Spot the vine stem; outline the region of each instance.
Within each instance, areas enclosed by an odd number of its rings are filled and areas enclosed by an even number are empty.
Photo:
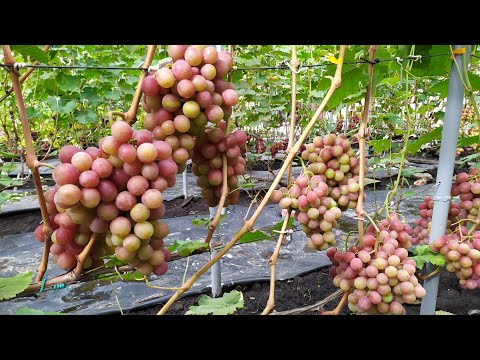
[[[290,208],[286,216],[274,251],[269,260],[270,270],[270,287],[269,296],[266,307],[262,313],[262,315],[268,315],[275,305],[274,298],[276,271],[276,266],[280,249],[284,238],[285,232],[290,216]],[[293,144],[294,138],[296,119],[296,106],[297,84],[297,71],[299,66],[299,62],[297,56],[296,45],[292,45],[292,55],[291,59],[292,73],[292,86],[291,117],[289,133],[289,137],[287,149],[287,154],[291,149]],[[290,187],[293,180],[292,175],[293,169],[292,162],[290,162],[288,168],[288,175],[287,177],[288,187]],[[302,165],[306,171],[305,166],[302,159]]]
[[[477,118],[477,125],[479,132],[479,143],[480,141],[480,113],[475,97],[473,93],[473,89],[470,82],[469,77],[467,65],[466,54],[462,54],[462,66],[463,72],[465,79],[465,90],[467,91],[470,102],[471,102]],[[453,56],[455,60],[456,63],[456,60],[454,56]],[[453,55],[453,51],[452,54]]]
[[[165,314],[174,302],[186,291],[192,286],[199,277],[203,274],[227,252],[240,238],[243,235],[252,229],[255,222],[276,188],[291,161],[305,140],[320,115],[333,94],[341,85],[341,76],[343,61],[337,64],[335,75],[331,81],[331,85],[324,99],[296,143],[288,154],[283,165],[277,174],[264,198],[250,219],[246,221],[242,227],[232,239],[209,261],[200,268],[185,284],[185,290],[180,290],[175,293],[162,308],[157,315],[161,315]],[[346,45],[341,45],[340,50],[339,57],[343,59],[345,53]]]
[[[144,79],[147,75],[147,71],[142,71],[140,75],[136,90],[133,98],[132,103],[129,109],[126,113],[119,112],[115,112],[115,115],[121,116],[124,121],[131,125],[136,122],[137,118],[136,118],[139,105],[141,99],[142,91],[141,87]],[[144,68],[148,68],[152,63],[155,52],[157,48],[157,45],[148,45],[147,53],[145,61],[143,65]]]
[[[30,67],[19,79],[19,83],[22,84],[30,75],[36,68],[32,67]],[[0,102],[1,102],[11,94],[14,90],[14,89],[12,85],[0,98]],[[50,47],[50,45],[45,45],[43,49],[44,52],[47,53]],[[40,61],[36,61],[32,64],[34,65],[38,65]]]
[[[39,163],[35,154],[31,132],[27,116],[22,92],[18,74],[15,71],[13,67],[9,67],[8,70],[11,77],[13,90],[15,94],[16,101],[24,134],[25,144],[27,153],[26,162],[31,172],[35,187],[43,221],[43,230],[45,237],[42,259],[38,267],[35,282],[39,282],[42,280],[47,268],[50,245],[50,240],[53,230],[50,222],[43,191],[37,163]],[[15,63],[10,47],[7,45],[2,45],[6,65]]]
[[[217,227],[221,216],[221,212],[223,208],[228,194],[227,173],[227,161],[226,154],[222,154],[222,191],[218,206],[214,217],[210,224],[209,230],[205,239],[205,243],[209,244],[214,233]]]
[[[269,260],[270,270],[271,274],[270,279],[270,284],[269,297],[265,308],[262,313],[262,315],[268,315],[273,308],[275,304],[274,299],[275,283],[276,277],[276,266],[280,249],[283,241],[290,216],[290,211],[288,211],[285,217],[277,243],[274,251],[272,255]]]
[[[370,79],[367,88],[365,98],[365,103],[362,116],[362,120],[360,124],[359,130],[356,136],[359,143],[360,160],[359,177],[359,196],[356,208],[356,212],[358,219],[358,225],[359,243],[363,242],[364,231],[363,224],[363,218],[365,214],[364,205],[364,192],[366,156],[365,151],[365,137],[367,129],[367,125],[369,118],[373,78],[373,64],[369,62],[368,68],[368,72]],[[369,58],[370,62],[374,62],[377,45],[371,45],[369,49]]]
[[[45,284],[45,288],[62,283],[68,284],[86,280],[87,279],[103,274],[114,274],[115,272],[110,268],[106,268],[105,265],[83,272],[76,276],[73,270],[47,280]],[[28,286],[22,293],[16,296],[25,296],[37,292],[41,286],[41,282],[37,282]],[[169,258],[168,262],[175,261],[185,257],[209,251],[208,246],[205,250],[199,249],[187,256],[179,256],[178,254],[174,254]],[[117,268],[118,272],[124,273],[134,271],[133,267],[127,265]],[[183,287],[157,287],[152,285],[149,287],[165,290],[178,290]]]
[[[291,117],[289,133],[289,139],[287,149],[287,154],[293,145],[294,139],[296,119],[296,112],[297,90],[297,75],[296,70],[297,72],[299,66],[299,62],[297,56],[296,45],[292,45],[292,52],[291,65],[293,69],[292,71],[292,87],[291,110]],[[288,178],[287,176],[288,185],[291,185],[292,181],[292,177],[293,167],[291,162],[288,168]]]
[[[87,256],[88,256],[96,240],[97,235],[96,233],[92,233],[92,234],[89,241],[85,247],[82,251],[77,257],[77,265],[75,269],[74,268],[74,273],[77,277],[78,276],[82,273],[83,269],[83,265]]]
[[[405,96],[405,109],[407,133],[405,134],[404,141],[404,145],[401,151],[401,156],[400,163],[398,171],[397,178],[394,184],[394,188],[388,192],[383,207],[378,210],[372,217],[375,218],[382,214],[385,209],[388,216],[388,208],[390,200],[394,198],[398,191],[399,184],[406,158],[407,149],[408,145],[408,141],[412,131],[411,126],[410,128],[411,118],[409,108],[410,107],[409,100],[409,83],[408,85],[409,72],[406,72],[405,79],[406,83]]]

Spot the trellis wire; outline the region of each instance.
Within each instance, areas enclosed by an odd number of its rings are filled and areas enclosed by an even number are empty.
[[[140,67],[105,66],[70,65],[51,65],[41,64],[35,65],[22,63],[21,68],[55,69],[82,69],[105,70],[148,71],[150,68]],[[275,70],[276,69],[281,70],[290,68],[283,62],[276,66],[238,68],[234,68],[235,70],[242,71]],[[321,67],[335,65],[333,62],[326,62],[317,64],[305,65],[300,64],[298,69],[305,68]],[[413,57],[420,59],[442,56],[451,56],[450,52],[441,54],[423,55],[416,55]],[[362,59],[359,61],[344,62],[343,65],[348,65],[369,64],[370,62],[366,59]],[[377,59],[372,63],[375,64],[385,62],[397,61],[396,58],[388,59]],[[15,64],[8,64],[0,63],[0,67],[15,67]],[[413,58],[409,56],[401,60],[403,61],[411,59]],[[470,55],[473,57],[480,58],[475,55]]]

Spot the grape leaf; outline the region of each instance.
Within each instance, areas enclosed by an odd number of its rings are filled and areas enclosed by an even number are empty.
[[[191,306],[185,315],[206,315],[210,314],[215,315],[224,315],[233,314],[236,310],[244,307],[243,293],[236,290],[234,290],[228,293],[224,293],[222,297],[217,298],[213,298],[206,295],[202,295],[198,302],[199,306]]]
[[[390,147],[390,139],[383,139],[379,140],[370,140],[368,141],[368,145],[373,147],[374,153],[379,154],[377,153],[381,153],[389,149]]]
[[[178,255],[183,256],[189,256],[195,251],[199,249],[203,249],[208,247],[208,244],[201,240],[186,241],[180,240],[174,240],[174,243],[168,249],[171,253],[175,251]]]
[[[42,63],[48,63],[50,60],[47,54],[42,50],[38,47],[34,45],[12,45],[10,46],[12,51],[16,51],[22,55],[25,59],[29,56],[38,61]]]
[[[132,272],[123,273],[120,277],[117,273],[113,273],[101,274],[97,276],[97,279],[109,279],[111,280],[115,278],[118,278],[123,281],[140,281],[144,279],[144,275],[141,272],[137,271],[130,271]]]
[[[259,230],[255,230],[255,231],[245,233],[245,234],[241,236],[238,242],[239,243],[248,243],[263,240],[270,239],[272,235],[266,234],[266,233]]]
[[[192,221],[192,223],[194,226],[208,228],[210,225],[210,220],[207,218],[193,218]]]
[[[415,174],[416,174],[427,171],[426,170],[426,169],[419,168],[413,167],[415,168],[406,168],[402,169],[402,176],[407,177],[411,177]]]
[[[282,231],[281,230],[283,226],[284,220],[281,220],[274,225],[272,229],[272,234],[274,230],[278,231]],[[294,223],[294,221],[293,217],[289,217],[288,223],[287,224],[287,228],[289,227],[293,227]]]
[[[440,253],[434,252],[430,249],[429,245],[422,245],[420,246],[416,246],[412,251],[415,256],[411,258],[415,260],[417,268],[422,269],[426,263],[430,263],[437,266],[445,266],[445,259],[444,255]]]
[[[24,308],[18,309],[15,313],[15,315],[66,315],[66,314],[58,312],[52,311],[44,311],[32,309],[27,307],[22,307]]]
[[[97,114],[91,109],[87,109],[84,111],[80,111],[82,112],[77,113],[76,117],[77,121],[81,124],[93,123],[97,122]]]
[[[0,151],[0,156],[5,157],[12,158],[16,158],[16,155],[14,154],[2,151]]]
[[[463,138],[459,138],[457,143],[457,147],[464,147],[469,146],[473,144],[476,144],[479,140],[479,138],[477,134],[476,136],[474,136]]]
[[[4,300],[8,299],[13,298],[27,288],[31,281],[32,276],[32,272],[30,271],[23,274],[19,274],[9,278],[0,278],[0,300]]]
[[[107,255],[103,257],[100,258],[108,260],[105,264],[106,269],[107,268],[117,266],[122,266],[127,265],[127,263],[119,259],[114,255]]]
[[[425,134],[419,138],[415,141],[411,142],[408,143],[407,148],[407,153],[411,154],[415,154],[419,151],[421,146],[430,142],[434,140],[438,140],[441,139],[442,133],[442,127],[439,127]]]

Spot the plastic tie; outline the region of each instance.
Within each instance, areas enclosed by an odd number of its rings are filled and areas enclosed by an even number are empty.
[[[457,55],[466,54],[466,48],[464,47],[463,47],[453,50],[452,54],[454,54],[450,56],[450,60],[453,60],[454,59],[454,55]]]
[[[45,277],[42,281],[40,289],[40,292],[43,292],[44,290],[47,279]]]
[[[67,285],[64,283],[58,283],[60,284],[56,284],[52,286],[53,290],[55,290],[64,289]]]

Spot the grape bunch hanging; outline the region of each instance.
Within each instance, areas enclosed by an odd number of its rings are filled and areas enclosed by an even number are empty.
[[[315,137],[312,143],[306,145],[306,149],[301,154],[302,159],[310,161],[308,165],[289,188],[283,187],[273,192],[271,200],[278,203],[282,209],[290,208],[295,210],[294,216],[309,239],[307,244],[311,249],[323,250],[335,245],[333,230],[337,225],[337,221],[341,216],[342,211],[356,207],[359,194],[358,176],[359,172],[359,161],[347,138],[343,135],[328,134],[323,137],[319,136]]]
[[[159,276],[167,271],[169,254],[162,241],[169,233],[168,226],[160,220],[165,212],[162,192],[176,184],[176,173],[184,171],[187,161],[193,157],[196,141],[205,141],[205,133],[222,130],[222,137],[215,137],[217,149],[214,157],[208,159],[209,173],[212,182],[221,188],[223,179],[218,177],[218,159],[224,152],[228,159],[230,204],[236,203],[235,192],[238,182],[237,175],[243,174],[245,162],[240,156],[239,147],[246,142],[246,134],[240,131],[225,135],[225,121],[232,114],[232,107],[238,103],[238,95],[233,84],[224,80],[227,73],[233,66],[233,60],[228,52],[205,46],[169,45],[167,50],[172,63],[145,77],[142,83],[142,107],[147,113],[144,119],[144,129],[134,130],[127,122],[117,121],[111,125],[111,135],[100,140],[98,146],[83,150],[71,145],[65,146],[60,152],[60,164],[54,170],[53,176],[56,186],[45,193],[46,203],[54,231],[51,238],[53,242],[50,251],[59,267],[69,271],[77,265],[77,257],[83,250],[94,233],[96,237],[93,249],[83,263],[84,269],[100,266],[103,262],[102,257],[111,254],[133,266],[146,275],[152,272]],[[35,236],[40,242],[45,240],[42,225],[35,230]],[[211,196],[208,204],[218,203],[218,197]],[[211,193],[218,194],[218,188],[209,189]]]
[[[334,285],[349,293],[348,298],[348,307],[353,313],[362,315],[383,314],[405,315],[404,303],[412,304],[427,294],[415,275],[415,260],[409,258],[407,249],[411,242],[409,238],[411,234],[411,228],[401,222],[395,214],[390,213],[389,217],[381,221],[380,233],[376,235],[374,227],[369,225],[366,234],[358,245],[352,246],[346,251],[341,251],[335,248],[328,249],[327,254],[333,265],[330,269],[330,275],[333,280]]]

